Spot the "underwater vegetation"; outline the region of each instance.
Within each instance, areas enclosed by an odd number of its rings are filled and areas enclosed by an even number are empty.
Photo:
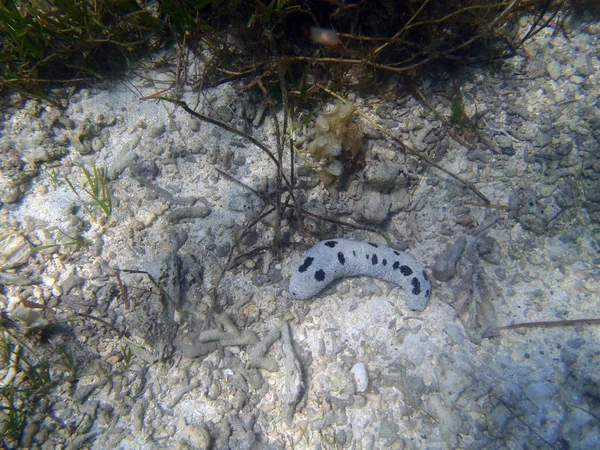
[[[329,185],[336,181],[344,172],[344,161],[351,163],[360,151],[362,146],[363,133],[361,125],[353,121],[354,106],[349,103],[343,103],[338,100],[333,109],[322,113],[317,117],[315,125],[315,139],[308,145],[307,150],[317,161],[321,168],[316,172],[325,185]]]
[[[372,87],[384,73],[413,78],[441,62],[454,65],[493,60],[513,55],[524,42],[557,18],[558,11],[568,9],[582,11],[593,10],[595,2],[546,0],[517,0],[509,3],[491,0],[475,0],[456,2],[342,1],[258,0],[251,2],[235,0],[164,0],[153,2],[126,0],[83,0],[13,1],[0,3],[0,92],[20,92],[27,95],[47,96],[50,88],[85,83],[119,73],[125,62],[134,60],[149,51],[172,44],[198,52],[209,50],[211,54],[203,86],[239,79],[251,82],[259,77],[263,88],[270,89],[281,81],[274,74],[285,74],[290,92],[304,99],[317,83],[335,89],[341,86]],[[525,13],[536,17],[526,35],[517,34],[517,22]]]

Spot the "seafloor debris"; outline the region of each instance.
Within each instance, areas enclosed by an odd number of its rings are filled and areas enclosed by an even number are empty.
[[[455,297],[454,306],[458,316],[466,330],[468,338],[474,343],[479,344],[482,339],[498,336],[499,332],[496,323],[496,315],[492,300],[495,295],[493,288],[482,269],[475,267],[471,267],[467,273],[462,277],[463,281],[458,287],[455,292]]]

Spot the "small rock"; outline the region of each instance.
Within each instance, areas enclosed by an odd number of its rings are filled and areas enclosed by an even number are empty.
[[[459,443],[458,438],[462,424],[462,422],[459,411],[456,410],[445,404],[439,396],[429,396],[425,411],[438,422],[441,437],[447,448],[459,448]]]
[[[245,156],[240,153],[236,153],[234,157],[233,162],[236,166],[242,166],[246,163],[246,159]]]
[[[351,181],[349,186],[347,190],[347,194],[349,198],[351,198],[356,199],[361,197],[363,190],[363,184],[361,183],[357,180],[352,180],[354,181]]]
[[[202,205],[198,207],[182,207],[172,211],[167,215],[167,219],[171,222],[176,222],[184,219],[205,218],[211,214],[212,210],[209,206]]]
[[[254,245],[258,242],[259,236],[258,232],[255,230],[251,230],[243,236],[240,241],[242,245],[250,247]]]
[[[40,428],[40,422],[33,420],[28,420],[25,425],[23,429],[22,433],[20,437],[20,443],[23,447],[21,448],[33,448],[32,444],[34,439]]]
[[[220,156],[220,162],[224,170],[228,170],[231,168],[234,154],[233,151],[228,149],[229,150],[221,151]]]
[[[195,358],[199,356],[203,356],[215,351],[217,347],[217,343],[202,343],[198,341],[200,335],[199,331],[182,332],[180,331],[173,342],[174,347],[182,353],[186,358]],[[211,400],[215,400],[221,392],[220,387],[217,382],[218,392],[215,397],[211,397],[211,392],[216,392],[214,386],[214,381],[209,390],[208,396]]]
[[[62,291],[64,294],[68,294],[73,289],[80,286],[83,283],[84,279],[80,277],[75,274],[70,274],[61,284]]]
[[[140,177],[146,179],[151,179],[157,176],[159,172],[158,166],[154,160],[142,160],[134,165],[131,169],[133,174],[137,177]]]
[[[456,265],[465,250],[466,244],[466,236],[462,236],[453,244],[449,244],[443,252],[437,257],[432,269],[432,273],[435,278],[440,281],[448,281],[455,276],[456,269]]]
[[[484,150],[478,146],[478,147],[468,153],[467,158],[470,161],[477,162],[475,161],[480,161],[484,163],[486,163],[489,161],[489,157],[487,153],[487,152],[482,151]]]
[[[128,167],[133,165],[139,156],[135,153],[124,147],[121,151],[116,154],[114,158],[107,171],[107,176],[109,180],[113,181]]]
[[[379,438],[384,439],[394,440],[398,438],[399,429],[399,425],[394,421],[387,419],[383,419],[379,427]]]
[[[534,403],[541,403],[551,399],[556,393],[557,388],[553,384],[549,382],[531,382],[524,388],[523,393],[528,399]]]
[[[401,168],[400,164],[389,161],[371,161],[363,172],[366,183],[375,190],[388,191],[394,187],[396,180]]]
[[[498,145],[499,147],[504,148],[512,148],[513,144],[513,143],[512,139],[504,135],[497,135],[494,140]]]
[[[577,75],[574,75],[570,77],[570,81],[574,84],[578,84],[576,85],[582,84],[585,80],[585,78]]]
[[[155,124],[150,128],[149,132],[149,136],[154,139],[160,137],[166,130],[166,128],[164,124]]]
[[[577,360],[578,358],[578,354],[574,351],[571,349],[567,347],[563,347],[560,352],[560,356],[561,360],[566,366],[570,366],[574,364]]]
[[[521,117],[522,119],[527,121],[531,120],[531,115],[527,109],[527,107],[520,104],[515,104],[517,105],[510,105],[507,112],[510,114],[517,115]]]
[[[0,201],[6,204],[16,203],[23,195],[26,189],[23,185],[16,185],[8,182],[0,194]]]
[[[367,369],[364,363],[357,363],[352,367],[351,372],[353,374],[356,384],[356,388],[357,392],[362,393],[367,390],[369,381],[368,376]]]
[[[524,229],[531,231],[540,236],[546,233],[548,226],[548,219],[544,213],[544,209],[538,200],[538,197],[534,190],[530,188],[526,188],[519,192],[515,192],[515,197],[509,199],[509,204],[512,206],[519,206],[515,213],[516,219]]]
[[[511,413],[503,404],[499,404],[499,406],[495,407],[492,411],[490,415],[490,423],[493,424],[497,431],[497,432],[502,433],[504,430],[507,424],[512,417]]]
[[[157,217],[154,213],[150,211],[143,210],[138,213],[138,216],[135,218],[139,221],[147,228],[148,227],[155,221]]]
[[[406,411],[409,415],[412,411],[417,410],[422,406],[422,396],[426,389],[424,381],[420,378],[416,376],[406,376],[401,379],[400,383],[402,392],[404,396],[406,405],[410,409]]]
[[[143,429],[144,421],[145,413],[146,415],[147,405],[144,401],[137,401],[135,405],[133,406],[131,414],[133,431],[137,433],[141,433]]]
[[[91,306],[85,305],[83,299],[80,295],[70,294],[68,295],[63,295],[61,298],[61,303],[64,307],[68,307],[68,309],[78,313],[89,314]]]
[[[181,436],[182,441],[190,448],[197,449],[207,449],[211,448],[211,439],[207,430],[201,424],[187,425],[182,417],[178,424],[178,436]],[[183,446],[177,446],[177,448],[186,448]]]
[[[95,151],[96,152],[101,150],[104,146],[104,144],[102,140],[98,137],[94,137],[92,140],[91,144],[93,151]]]
[[[274,211],[270,213],[266,215],[265,215],[261,221],[263,224],[269,227],[274,227],[276,223],[277,215],[277,211]]]
[[[562,242],[567,243],[576,241],[583,233],[582,229],[580,228],[572,227],[565,230],[564,233],[559,234],[558,237]]]
[[[368,190],[364,192],[363,197],[355,204],[355,210],[358,214],[366,223],[378,225],[382,223],[387,219],[391,206],[391,200],[390,195]]]
[[[82,141],[80,135],[76,131],[72,132],[65,133],[71,145],[75,151],[82,155],[88,154],[92,152],[92,148],[90,143],[86,140]]]
[[[230,107],[226,105],[220,105],[215,108],[215,112],[216,118],[223,122],[228,123],[232,121],[233,117],[233,113]]]
[[[480,240],[476,243],[476,248],[481,259],[491,264],[498,265],[500,264],[501,257],[500,250],[500,246],[496,240],[489,237],[485,237]]]
[[[566,344],[570,347],[574,349],[578,349],[582,347],[586,342],[585,339],[579,338],[575,338],[577,339],[572,339],[567,341]]]
[[[198,132],[200,129],[201,125],[201,121],[195,118],[193,118],[189,120],[189,124],[190,128],[193,132]]]
[[[587,180],[583,185],[585,198],[589,201],[593,203],[600,203],[600,178],[595,180]],[[589,174],[594,176],[591,173]]]
[[[255,127],[259,127],[261,123],[267,106],[267,102],[263,100],[259,105],[256,111],[256,113],[253,120],[253,126]]]
[[[577,75],[581,76],[586,77],[590,75],[594,72],[594,66],[592,60],[594,55],[590,54],[581,53],[575,57],[573,64]]]
[[[6,227],[0,227],[0,269],[3,270],[14,268],[24,264],[28,259],[31,253],[31,247],[25,238],[18,233]]]
[[[395,188],[390,194],[392,201],[390,212],[393,214],[406,209],[410,205],[411,199],[408,189],[404,188]]]
[[[207,393],[207,397],[212,400],[216,400],[220,395],[222,391],[220,383],[218,379],[213,379],[213,380],[209,386],[208,389]]]
[[[455,325],[451,324],[449,324],[443,328],[443,330],[450,338],[454,344],[458,344],[458,345],[462,344],[464,340],[464,336],[459,327]]]
[[[231,245],[228,241],[216,247],[215,252],[215,253],[217,257],[226,257],[228,256],[231,249]]]
[[[207,153],[207,149],[204,145],[203,143],[191,143],[189,146],[190,153],[195,154],[203,154],[203,155]]]
[[[346,444],[347,440],[346,433],[342,430],[336,430],[334,436],[335,442],[341,447],[339,448],[343,448],[344,444]]]
[[[533,140],[533,144],[537,147],[544,147],[552,143],[552,136],[546,133],[540,131],[534,136]]]
[[[553,80],[557,80],[561,75],[562,70],[559,62],[555,60],[554,60],[547,64],[546,68],[548,73]]]

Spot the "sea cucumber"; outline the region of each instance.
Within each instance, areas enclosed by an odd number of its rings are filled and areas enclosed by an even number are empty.
[[[309,299],[317,294],[336,279],[345,277],[366,275],[399,285],[406,290],[406,303],[411,310],[424,310],[429,302],[431,290],[431,283],[426,273],[412,256],[389,247],[368,242],[343,239],[329,239],[318,243],[304,254],[301,261],[293,271],[290,279],[289,290],[294,299]]]

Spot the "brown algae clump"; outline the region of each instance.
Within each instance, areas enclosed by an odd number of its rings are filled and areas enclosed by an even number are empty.
[[[320,179],[326,185],[330,185],[340,178],[346,165],[352,162],[362,147],[363,133],[362,127],[351,119],[356,107],[350,103],[344,103],[338,100],[332,111],[328,112],[323,112],[318,116],[315,126],[315,139],[308,145],[307,150],[317,161],[317,172]]]

